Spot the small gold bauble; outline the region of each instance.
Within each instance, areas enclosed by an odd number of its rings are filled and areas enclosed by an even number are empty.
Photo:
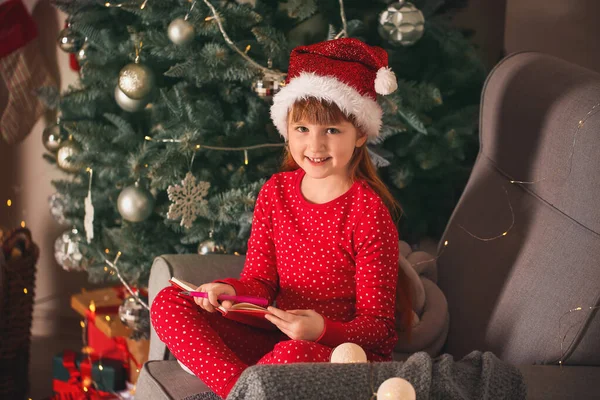
[[[168,31],[168,37],[174,44],[179,45],[183,45],[188,43],[194,39],[195,33],[194,26],[190,22],[183,18],[177,18],[169,24]]]
[[[66,136],[62,130],[59,124],[54,123],[54,124],[48,126],[44,129],[42,139],[44,147],[50,152],[57,152],[60,147],[62,143],[66,138]]]
[[[57,39],[58,45],[63,51],[70,53],[75,53],[80,50],[83,44],[85,39],[78,33],[68,27],[60,31]]]
[[[85,41],[82,46],[76,53],[76,58],[79,64],[83,63],[87,58],[88,53],[89,49],[89,45],[87,41]]]
[[[198,254],[202,255],[211,254],[222,254],[226,253],[224,246],[221,245],[216,243],[213,239],[209,239],[200,243],[198,247]]]
[[[57,165],[64,171],[73,173],[79,171],[83,166],[78,162],[73,160],[72,157],[77,156],[81,153],[81,147],[75,142],[71,140],[67,140],[62,143],[59,148],[56,155]]]
[[[119,77],[118,85],[125,95],[132,99],[140,100],[149,95],[153,89],[155,84],[155,77],[153,71],[145,65],[137,63],[131,63],[122,68]]]

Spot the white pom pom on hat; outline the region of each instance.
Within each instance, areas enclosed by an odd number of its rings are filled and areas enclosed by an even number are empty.
[[[378,69],[376,76],[375,83],[375,91],[379,94],[384,95],[388,95],[394,92],[398,87],[397,80],[395,74],[388,65]]]

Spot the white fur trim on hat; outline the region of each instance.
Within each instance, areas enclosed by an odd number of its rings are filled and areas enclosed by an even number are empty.
[[[387,95],[392,93],[396,90],[398,86],[396,77],[394,72],[388,67],[381,67],[377,72],[375,82],[375,89],[376,93],[383,95]]]
[[[313,73],[303,72],[280,90],[274,97],[270,112],[272,119],[280,134],[287,140],[287,116],[292,105],[298,100],[311,97],[335,103],[346,116],[354,115],[360,129],[371,138],[378,137],[382,122],[382,110],[377,102],[366,96],[362,96],[358,91],[333,77],[317,75]]]

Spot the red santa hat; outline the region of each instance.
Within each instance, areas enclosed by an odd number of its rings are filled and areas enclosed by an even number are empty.
[[[388,65],[388,56],[385,50],[379,47],[370,46],[357,39],[351,38],[343,38],[295,48],[291,53],[286,84],[274,97],[271,109],[271,117],[280,134],[287,140],[287,116],[292,105],[298,100],[311,97],[335,103],[346,116],[353,115],[360,129],[371,138],[377,137],[382,123],[382,110],[377,101],[377,94],[386,95],[398,89],[395,75]]]

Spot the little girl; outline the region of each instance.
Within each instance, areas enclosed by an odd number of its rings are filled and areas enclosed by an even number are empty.
[[[377,175],[367,152],[366,141],[379,135],[382,112],[376,101],[376,94],[389,94],[397,88],[395,76],[387,65],[387,54],[383,49],[369,46],[357,39],[345,38],[295,48],[291,54],[286,86],[274,97],[271,116],[277,128],[288,144],[282,172],[274,175],[265,184],[257,197],[245,264],[240,279],[229,278],[202,285],[197,289],[208,293],[208,299],[179,297],[175,288],[167,287],[158,294],[152,304],[152,323],[159,337],[176,357],[217,394],[225,399],[241,374],[249,365],[301,362],[328,362],[333,348],[345,342],[352,342],[362,347],[371,361],[389,361],[397,339],[394,309],[401,313],[403,329],[410,329],[411,308],[406,281],[401,274],[397,300],[399,248],[397,231],[390,214],[396,214],[397,203]],[[229,320],[214,312],[219,305],[217,298],[221,294],[265,297],[271,305],[275,300],[278,308],[268,307],[272,314],[265,317],[279,329],[275,331],[262,330]],[[224,307],[230,307],[232,302],[222,301]]]

